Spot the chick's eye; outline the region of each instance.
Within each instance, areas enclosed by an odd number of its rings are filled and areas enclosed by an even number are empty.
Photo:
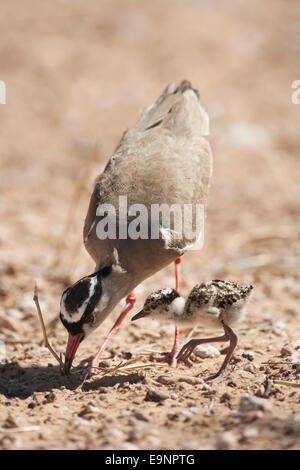
[[[95,322],[95,317],[91,314],[86,318],[85,323],[92,324]]]

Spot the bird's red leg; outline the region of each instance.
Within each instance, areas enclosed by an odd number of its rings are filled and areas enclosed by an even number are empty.
[[[175,334],[173,347],[171,352],[170,353],[171,364],[170,364],[172,367],[176,367],[177,363],[177,356],[179,348],[179,328],[176,324],[175,327]],[[179,293],[180,287],[180,267],[182,260],[181,256],[175,260],[175,287],[177,292]]]
[[[155,358],[155,360],[160,362],[165,361],[169,363],[172,367],[176,367],[177,363],[177,355],[179,348],[179,328],[176,324],[175,329],[175,334],[173,347],[171,351]],[[180,265],[182,260],[181,256],[175,260],[175,282],[176,290],[179,294],[180,286]],[[187,358],[181,358],[181,359],[186,365],[191,366],[191,361]]]
[[[126,297],[126,305],[119,316],[115,323],[109,332],[103,343],[101,347],[94,357],[89,365],[88,370],[88,375],[92,375],[98,373],[99,371],[97,367],[101,356],[111,339],[117,331],[121,323],[129,311],[133,308],[136,298],[134,291],[133,291]]]
[[[175,263],[175,287],[177,292],[179,293],[180,287],[180,265],[182,261],[182,258],[180,257],[176,259],[174,263]]]

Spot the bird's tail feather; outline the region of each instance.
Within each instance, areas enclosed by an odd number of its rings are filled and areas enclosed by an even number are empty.
[[[200,103],[198,91],[194,89],[189,81],[183,80],[176,89],[174,83],[169,84],[163,92],[155,102],[145,110],[135,128],[136,130],[141,132],[149,130],[156,127],[163,127],[168,128],[176,134],[185,133],[190,130],[195,131],[204,136],[209,134],[209,118],[206,112]]]

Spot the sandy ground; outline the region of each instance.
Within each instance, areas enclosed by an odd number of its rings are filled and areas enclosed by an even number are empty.
[[[0,40],[1,79],[7,84],[6,105],[0,105],[1,193],[0,282],[0,449],[300,449],[300,390],[273,381],[300,382],[299,267],[300,250],[299,193],[300,106],[291,103],[292,81],[299,79],[300,38],[299,33],[300,7],[297,1],[252,1],[231,0],[227,2],[182,0],[150,1],[105,0],[40,2],[29,0],[23,4],[6,0],[1,3]],[[94,178],[103,168],[124,130],[136,122],[138,110],[150,104],[170,81],[188,78],[200,92],[201,100],[211,116],[211,144],[216,158],[205,230],[205,245],[201,252],[184,255],[182,266],[182,293],[187,294],[195,283],[218,277],[256,284],[247,319],[239,328],[239,343],[229,368],[221,379],[208,385],[203,380],[220,366],[226,344],[219,344],[215,357],[203,359],[197,357],[191,370],[180,364],[175,370],[163,364],[126,370],[120,373],[110,372],[107,368],[128,360],[141,364],[149,363],[151,351],[168,351],[173,339],[172,327],[145,320],[132,325],[127,318],[102,359],[103,376],[92,378],[83,384],[78,369],[95,353],[120,310],[121,305],[79,349],[74,364],[74,373],[68,378],[61,376],[54,359],[42,345],[42,336],[32,299],[34,279],[38,279],[41,301],[51,343],[58,352],[65,352],[66,332],[58,319],[60,294],[65,287],[93,270],[93,265],[81,242],[82,227]],[[136,289],[137,300],[134,312],[139,310],[146,295],[153,289],[175,284],[171,266],[146,281]],[[85,173],[95,141],[100,144],[100,157],[90,173],[79,202],[73,208],[70,222],[68,213],[75,189]],[[57,243],[64,232],[64,244],[56,261]],[[195,334],[199,337],[212,333],[200,328]],[[182,331],[180,337],[182,345],[190,331]]]

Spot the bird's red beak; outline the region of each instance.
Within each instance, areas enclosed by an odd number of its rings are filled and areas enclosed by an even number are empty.
[[[84,333],[80,333],[74,336],[69,333],[67,346],[66,350],[66,354],[64,368],[64,372],[67,376],[68,375],[72,365],[73,360],[80,343],[84,337]]]

